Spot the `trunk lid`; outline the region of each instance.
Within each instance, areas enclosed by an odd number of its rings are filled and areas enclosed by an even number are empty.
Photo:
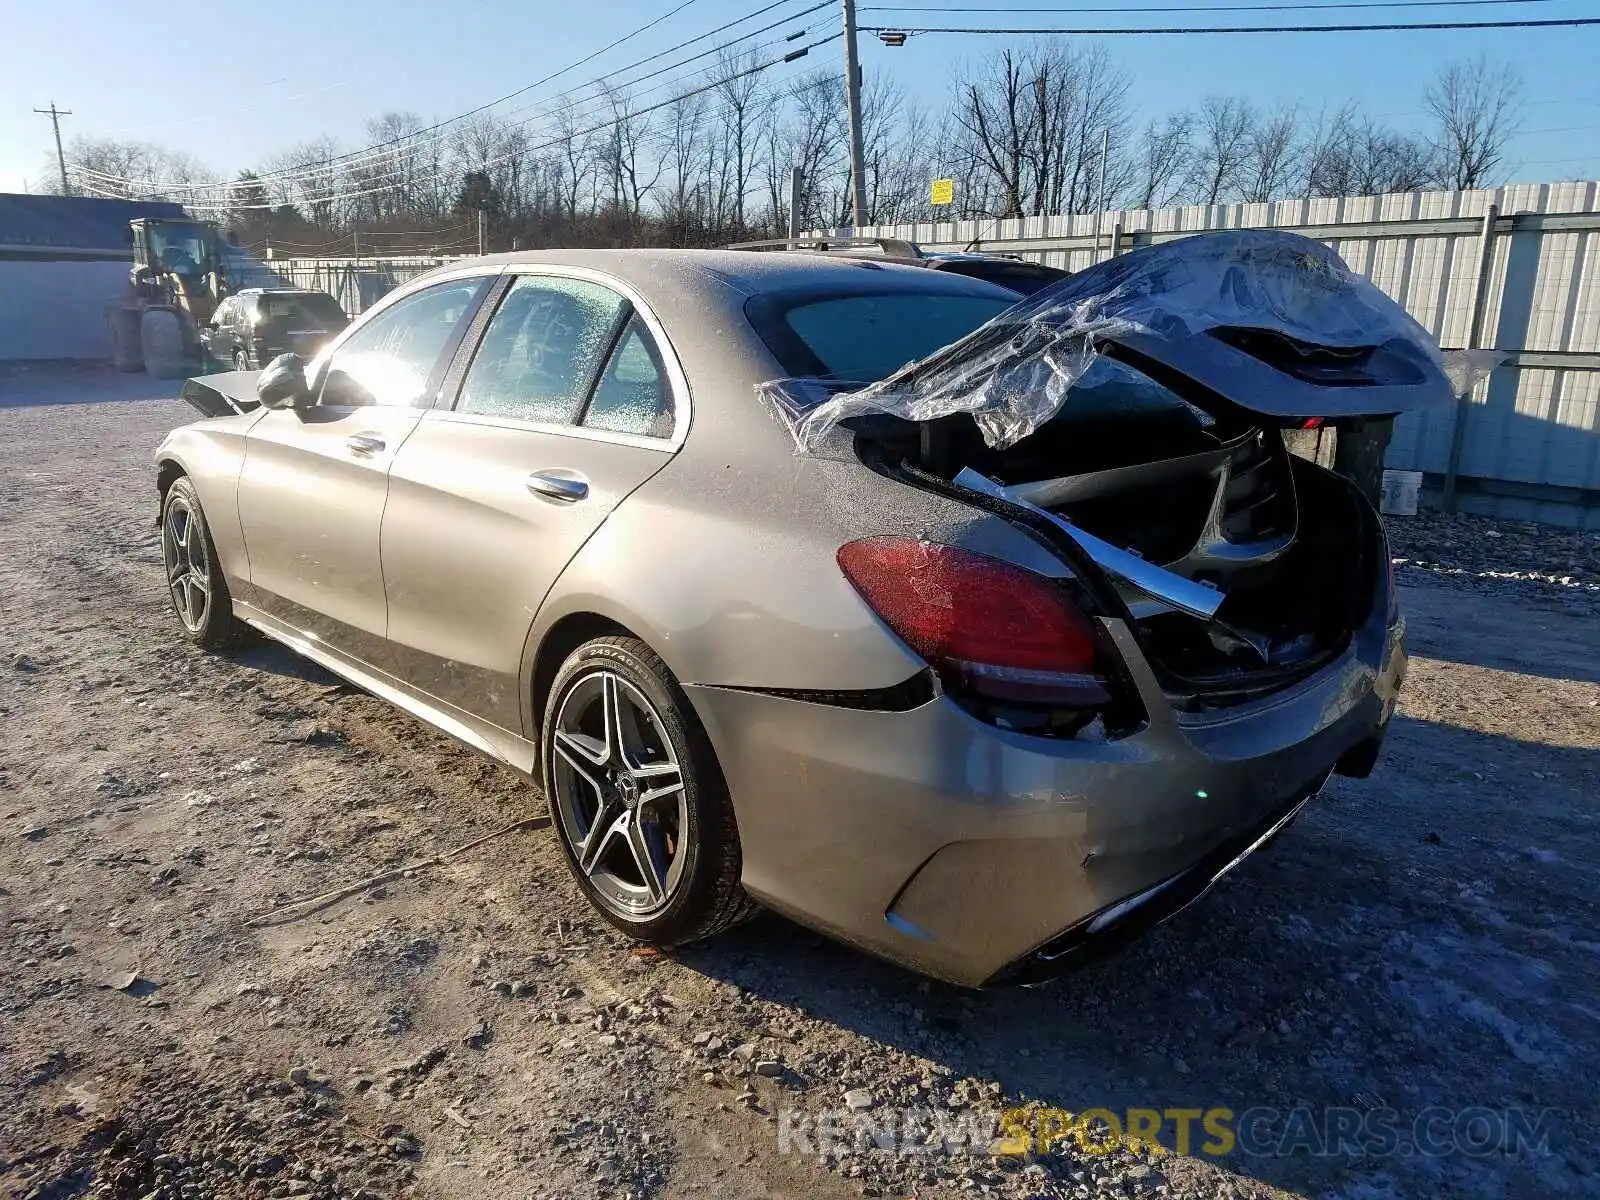
[[[186,379],[179,396],[207,418],[236,415],[253,411],[260,406],[256,393],[256,383],[260,371],[232,371]]]

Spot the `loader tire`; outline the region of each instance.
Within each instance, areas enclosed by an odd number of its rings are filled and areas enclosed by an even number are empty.
[[[150,309],[143,314],[140,331],[140,342],[146,373],[155,378],[177,378],[187,373],[182,326],[178,314],[168,309]]]
[[[141,344],[140,314],[136,310],[122,309],[112,309],[107,317],[112,346],[112,364],[115,370],[126,372],[140,372],[145,367]]]

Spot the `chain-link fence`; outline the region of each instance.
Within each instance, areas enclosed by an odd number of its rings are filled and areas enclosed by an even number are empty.
[[[451,260],[435,256],[408,256],[388,258],[296,258],[263,261],[231,256],[228,265],[230,282],[235,289],[255,287],[293,287],[326,292],[331,295],[351,317],[358,315],[395,287]]]

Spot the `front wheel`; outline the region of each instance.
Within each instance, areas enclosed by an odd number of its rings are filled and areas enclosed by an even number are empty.
[[[606,637],[584,644],[566,660],[553,683],[546,708],[540,747],[545,792],[568,864],[589,901],[612,924],[635,939],[670,946],[710,936],[748,916],[755,908],[740,886],[741,853],[732,806],[708,739],[666,665],[643,643],[631,637]]]
[[[233,615],[231,597],[192,481],[185,477],[172,482],[162,507],[162,549],[170,600],[186,632],[192,641],[211,650],[236,643],[248,628]]]

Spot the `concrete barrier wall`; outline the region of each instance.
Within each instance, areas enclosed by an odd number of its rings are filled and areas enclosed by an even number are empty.
[[[130,265],[126,261],[60,260],[0,260],[0,361],[38,359],[109,359],[110,345],[104,315],[105,305],[126,285]]]

